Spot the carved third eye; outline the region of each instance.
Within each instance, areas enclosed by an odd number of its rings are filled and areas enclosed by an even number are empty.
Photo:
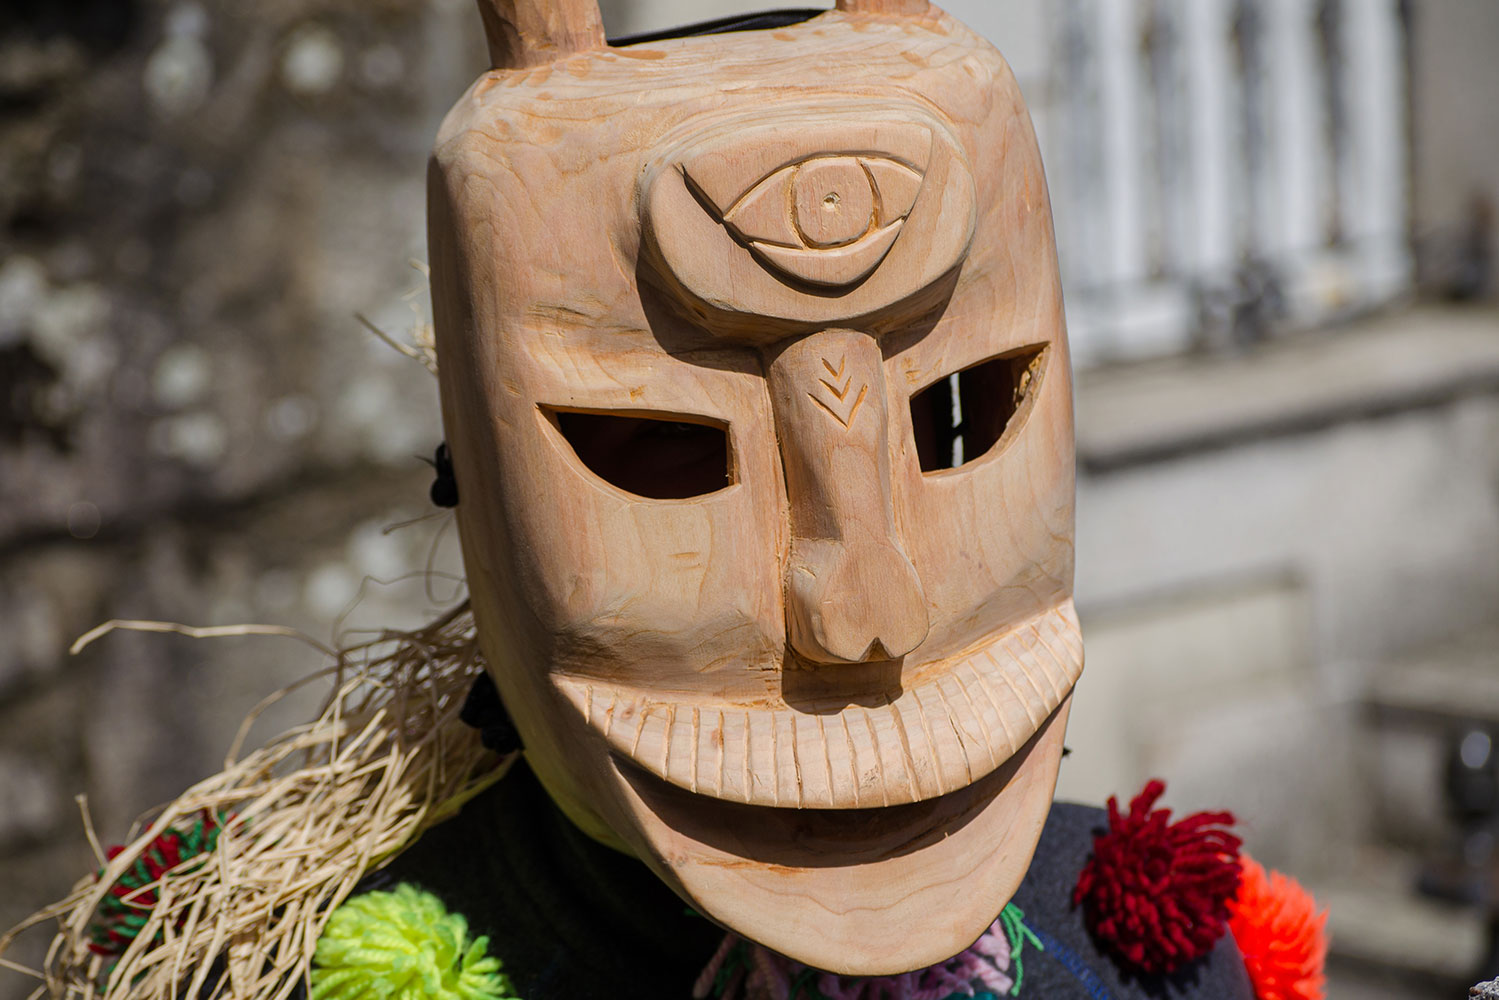
[[[976,225],[976,188],[964,152],[948,125],[917,105],[897,101],[873,110],[866,103],[829,101],[772,114],[727,116],[704,128],[668,136],[640,177],[645,260],[664,278],[663,289],[706,317],[716,334],[767,346],[788,335],[782,320],[825,327],[842,326],[933,289],[966,257]]]
[[[922,182],[922,174],[913,167],[883,156],[821,155],[783,167],[757,183],[724,214],[723,223],[769,265],[809,283],[834,286],[853,283],[867,276],[886,257],[914,204]]]

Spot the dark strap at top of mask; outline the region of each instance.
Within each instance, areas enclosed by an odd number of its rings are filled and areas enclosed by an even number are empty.
[[[778,10],[735,15],[664,30],[646,32],[608,39],[610,47],[622,47],[679,38],[733,32],[775,29],[800,23],[827,12],[827,8],[790,8]]]

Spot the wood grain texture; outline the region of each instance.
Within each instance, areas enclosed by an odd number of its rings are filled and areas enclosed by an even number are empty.
[[[658,691],[565,677],[560,685],[581,717],[606,738],[614,752],[678,787],[713,798],[755,805],[818,809],[853,809],[912,803],[953,792],[992,772],[1021,749],[1072,690],[1082,663],[1080,633],[1071,607],[1065,605],[1000,636],[975,651],[929,669],[925,678],[883,702],[850,705],[845,699],[777,704],[764,699],[737,703],[721,697],[679,698]]]
[[[925,0],[837,0],[836,9],[846,12],[914,16],[921,16],[930,12],[932,6]]]
[[[690,308],[706,311],[716,332],[762,343],[779,341],[798,324],[843,324],[860,317],[867,327],[879,314],[909,303],[924,290],[936,290],[969,251],[975,219],[973,175],[951,127],[919,105],[850,100],[834,94],[728,117],[705,129],[700,123],[667,141],[640,180],[647,254],[657,278]],[[850,237],[824,227],[823,215],[855,226]],[[870,206],[862,216],[849,212],[854,203]]]
[[[440,134],[429,177],[429,239],[444,418],[462,498],[457,515],[482,646],[533,767],[555,799],[591,835],[637,855],[702,914],[811,965],[854,975],[908,971],[954,955],[986,928],[1020,880],[1047,810],[1082,648],[1072,607],[1072,405],[1065,328],[1045,181],[1029,119],[1009,68],[987,43],[927,4],[856,4],[787,28],[596,49],[485,74],[453,108]],[[977,428],[988,411],[1003,423],[956,468],[923,466],[918,443],[958,418]],[[620,465],[713,484],[698,491],[632,491]],[[927,390],[965,384],[1010,398],[954,400],[949,414]],[[962,379],[1010,358],[1024,358],[1023,378]],[[584,462],[601,448],[579,428],[609,425],[610,463]]]
[[[1027,871],[1049,809],[1070,706],[1070,697],[1038,727],[1036,735],[996,771],[953,793],[912,805],[838,812],[767,808],[715,802],[704,808],[698,797],[636,774],[628,778],[628,800],[636,820],[675,862],[671,879],[689,899],[712,902],[714,918],[732,928],[753,928],[752,938],[785,955],[808,956],[813,966],[849,975],[878,975],[909,971],[921,955],[935,956],[915,969],[938,962],[967,947],[988,925],[975,928],[976,914],[987,912],[992,923],[994,901],[1008,901]]]
[[[790,505],[791,550],[787,576],[788,629],[791,648],[804,659],[820,665],[898,659],[915,649],[925,637],[929,626],[924,592],[895,529],[892,503],[887,390],[879,344],[874,337],[858,331],[831,329],[791,340],[768,359],[767,376]]]
[[[569,55],[603,47],[606,43],[601,14],[595,0],[478,0],[492,65],[496,69],[515,69],[547,64]]]

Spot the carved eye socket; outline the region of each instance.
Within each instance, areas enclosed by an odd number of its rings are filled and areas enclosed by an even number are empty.
[[[943,378],[911,398],[911,418],[921,472],[932,473],[963,467],[992,452],[1003,439],[1016,435],[1039,388],[1045,367],[1046,347],[1041,344],[995,357]]]
[[[544,412],[572,448],[579,461],[601,479],[626,492],[648,499],[686,499],[715,492],[733,484],[727,428],[699,417],[683,418],[549,410]]]
[[[771,266],[802,280],[816,285],[841,286],[858,281],[873,271],[889,252],[914,205],[924,179],[921,170],[886,155],[817,155],[775,170],[737,198],[721,216],[725,226]]]

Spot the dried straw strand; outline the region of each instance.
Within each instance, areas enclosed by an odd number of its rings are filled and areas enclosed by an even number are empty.
[[[68,896],[0,936],[0,966],[42,978],[38,994],[57,1000],[174,1000],[179,997],[234,1000],[285,1000],[303,979],[323,925],[366,872],[390,860],[425,831],[502,777],[510,761],[487,752],[457,716],[473,680],[484,669],[467,602],[415,632],[386,632],[366,642],[330,652],[334,663],[317,676],[331,678],[335,689],[315,722],[291,729],[241,758],[238,747],[251,722],[274,697],[251,712],[223,771],[197,784],[139,825],[125,849],[103,864],[101,874],[82,878]],[[223,818],[212,852],[185,860],[129,898],[153,893],[157,902],[140,910],[147,919],[121,956],[111,959],[90,952],[90,928],[109,892],[164,832],[188,826],[204,815]],[[56,920],[59,926],[41,970],[22,969],[2,957],[19,933]],[[285,630],[256,627],[199,630],[159,623],[125,622],[103,627],[84,638],[90,642],[112,628],[181,632],[192,635],[293,634]],[[84,809],[90,841],[99,849]]]

